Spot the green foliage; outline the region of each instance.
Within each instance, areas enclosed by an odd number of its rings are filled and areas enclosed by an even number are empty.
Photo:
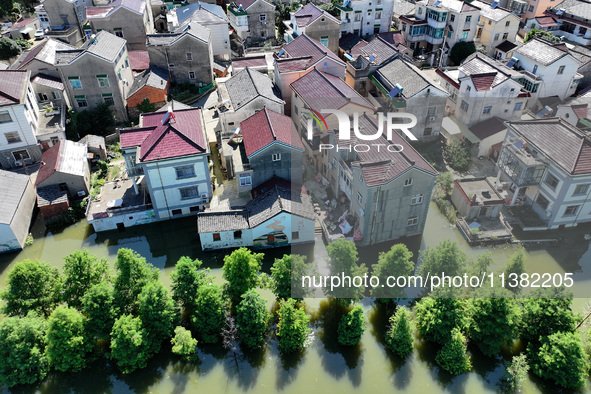
[[[327,251],[329,259],[328,264],[331,274],[341,277],[343,274],[352,278],[355,276],[363,277],[367,272],[367,267],[363,264],[359,264],[358,253],[354,242],[344,239],[338,239],[327,246]],[[342,298],[341,303],[348,305],[355,299],[363,298],[365,286],[356,287],[352,284],[342,283],[340,287],[331,292],[328,290],[330,296],[334,298]]]
[[[532,291],[531,298],[524,299],[522,303],[521,335],[523,339],[530,341],[538,341],[540,337],[551,335],[558,332],[568,333],[574,331],[577,320],[571,309],[572,295],[563,287],[559,288],[543,288]]]
[[[463,141],[457,140],[453,140],[445,146],[443,151],[443,155],[446,162],[450,167],[457,171],[463,172],[469,170],[472,164],[472,154],[470,150]],[[457,44],[461,44],[461,42]]]
[[[223,277],[228,282],[226,289],[228,295],[231,301],[235,304],[239,303],[242,294],[258,285],[258,274],[261,268],[262,260],[265,254],[261,253],[252,253],[248,248],[239,248],[229,255],[224,257],[223,273]]]
[[[130,249],[124,248],[119,249],[115,263],[117,273],[114,284],[114,305],[118,315],[128,313],[137,314],[138,310],[138,297],[145,285],[154,280],[157,280],[159,271],[150,264],[146,262],[145,258]]]
[[[270,317],[270,314],[267,309],[265,300],[253,288],[242,295],[242,301],[236,306],[236,322],[238,334],[243,344],[252,349],[261,347],[264,341],[264,337]]]
[[[30,234],[29,234],[26,239],[24,245],[27,246],[32,246],[34,242],[34,239],[32,235]]]
[[[568,389],[576,389],[584,386],[588,378],[589,364],[578,333],[562,332],[558,332],[547,337],[541,338],[541,346],[538,347],[532,343],[528,347],[528,352],[532,370],[537,375],[543,378],[551,380],[557,384]]]
[[[490,252],[484,253],[478,256],[476,260],[470,262],[468,269],[469,276],[476,276],[480,278],[484,274],[490,272],[490,268],[494,262]]]
[[[115,317],[115,313],[113,307],[114,297],[114,293],[113,289],[108,282],[102,281],[89,289],[84,295],[82,299],[82,311],[87,318],[87,331],[89,335],[96,339],[108,339],[112,329]]]
[[[436,205],[443,215],[446,217],[450,224],[455,224],[457,219],[457,212],[450,200],[443,197],[437,197],[435,200]]]
[[[278,2],[274,3],[275,7],[275,25],[279,36],[281,39],[284,35],[286,28],[283,21],[290,19],[290,12],[295,11],[300,7],[300,1],[291,1],[288,3]]]
[[[148,113],[155,112],[156,110],[156,106],[150,102],[149,98],[144,98],[141,103],[137,106],[138,111],[141,113]]]
[[[472,367],[470,358],[467,354],[467,350],[466,339],[460,330],[456,327],[451,332],[450,338],[436,356],[436,362],[446,371],[453,375],[458,375],[470,371],[471,367]]]
[[[64,372],[68,371],[75,372],[85,368],[87,361],[86,357],[88,352],[92,349],[92,344],[85,335],[86,319],[80,312],[75,309],[70,307],[60,306],[54,310],[48,320],[46,339],[47,345],[46,351],[50,365],[57,370]]]
[[[451,172],[444,172],[439,174],[439,175],[436,179],[436,185],[440,193],[444,198],[451,196],[453,189],[454,181],[453,176]]]
[[[69,111],[70,120],[66,125],[66,134],[69,139],[77,140],[89,134],[94,134],[104,136],[111,134],[115,131],[116,120],[108,104],[102,103],[97,105],[94,109],[81,111],[82,112]]]
[[[202,263],[198,258],[194,260],[183,255],[177,262],[174,270],[171,275],[172,285],[172,296],[174,300],[190,314],[195,310],[198,289],[203,285],[209,281],[207,274],[208,270],[200,270]]]
[[[409,356],[413,351],[414,338],[412,333],[411,318],[410,313],[406,307],[398,307],[396,313],[390,317],[389,321],[390,325],[385,337],[386,345],[388,348],[402,358]]]
[[[517,275],[518,280],[521,274],[526,272],[525,265],[525,261],[526,255],[524,250],[519,250],[511,256],[506,264],[504,271],[505,283],[505,287],[516,295],[520,295],[522,290],[519,279],[516,283],[518,286],[508,286],[509,283],[515,282],[513,278],[515,276],[511,274]]]
[[[333,5],[335,4],[329,3],[323,3],[325,4],[321,4],[317,7],[320,8],[322,10],[327,12],[333,16],[334,16],[340,19],[340,10]]]
[[[420,252],[420,259],[422,262],[419,268],[419,274],[425,279],[428,273],[432,275],[441,275],[444,271],[447,276],[453,276],[462,274],[465,270],[467,259],[465,252],[460,249],[456,243],[449,240],[445,240],[435,247],[429,247]]]
[[[441,344],[444,344],[449,341],[451,332],[455,328],[465,331],[468,327],[469,319],[467,307],[467,303],[466,299],[441,297],[433,298],[423,298],[416,308],[417,326],[419,333],[427,340]]]
[[[160,349],[162,341],[169,340],[178,321],[178,311],[172,298],[160,281],[152,281],[145,286],[139,296],[139,303],[140,317],[143,326],[147,334],[146,339],[150,344],[150,351],[157,353]]]
[[[337,331],[338,337],[338,341],[341,345],[348,346],[356,345],[360,340],[365,330],[366,326],[364,312],[362,306],[356,305],[351,311],[344,315],[342,317],[339,323]]]
[[[13,40],[8,37],[0,37],[0,60],[7,60],[14,57],[18,56],[22,52],[22,48],[17,42]]]
[[[311,331],[308,327],[309,317],[302,308],[297,307],[295,300],[290,299],[280,301],[280,306],[278,312],[277,336],[279,337],[278,346],[279,350],[284,353],[290,353],[303,348],[305,344],[308,335]]]
[[[1,294],[1,298],[5,301],[4,314],[11,316],[26,316],[29,311],[34,311],[47,317],[60,301],[61,279],[58,269],[46,263],[26,259],[16,264],[8,275],[8,285],[6,290]]]
[[[21,39],[22,38],[17,38],[16,40],[15,38],[15,43],[21,48],[21,52],[26,50],[30,48],[31,47],[31,43],[27,40]]]
[[[281,259],[276,259],[271,269],[271,274],[272,282],[271,286],[277,300],[290,298],[292,295],[292,290],[299,293],[301,286],[301,278],[309,273],[310,266],[306,261],[306,256],[294,254],[285,254]],[[296,294],[299,296],[305,297],[303,289],[302,290],[302,294]]]
[[[560,37],[557,36],[548,31],[537,29],[532,29],[526,36],[524,40],[524,44],[533,38],[538,38],[542,39],[551,43],[560,43]]]
[[[139,369],[145,368],[150,357],[150,346],[149,342],[146,338],[146,334],[142,326],[141,320],[128,314],[120,316],[115,322],[111,334],[111,356],[116,362],[122,373],[127,374]]]
[[[529,367],[525,353],[514,357],[513,356],[511,363],[506,368],[505,373],[500,382],[500,388],[502,392],[513,393],[522,391],[523,384],[526,380],[528,375]]]
[[[64,301],[70,306],[79,309],[82,307],[82,298],[87,291],[93,286],[109,279],[109,267],[106,259],[99,260],[88,252],[88,250],[76,251],[65,257],[65,261],[63,271],[64,275],[63,296]]]
[[[49,365],[45,351],[45,334],[47,327],[46,321],[32,312],[25,317],[6,317],[0,324],[0,384],[7,387],[12,387],[19,384],[32,384],[45,378],[49,369]]]
[[[380,252],[377,264],[372,265],[372,274],[380,279],[380,283],[386,283],[386,279],[390,276],[398,277],[402,276],[406,277],[410,275],[414,272],[414,264],[411,259],[413,255],[404,244],[395,244],[386,252]],[[372,296],[386,298],[401,298],[404,294],[404,290],[396,287],[376,288],[372,288]]]
[[[473,41],[459,41],[452,47],[449,56],[449,58],[454,65],[456,66],[460,65],[462,61],[472,54],[476,52],[476,48]]]
[[[200,286],[197,293],[196,306],[192,319],[192,323],[201,341],[208,343],[217,343],[220,338],[220,333],[225,324],[226,303],[223,297],[222,289],[217,285],[213,284],[209,285]]]
[[[106,161],[100,160],[97,163],[98,169],[99,167],[100,175],[98,176],[104,177],[108,174],[109,168],[108,164]]]
[[[180,326],[177,326],[174,331],[175,336],[171,339],[172,351],[173,353],[183,357],[188,360],[190,360],[195,357],[196,352],[196,348],[198,341],[193,338],[190,331]]]

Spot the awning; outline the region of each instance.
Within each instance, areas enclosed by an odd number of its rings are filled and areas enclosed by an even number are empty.
[[[21,31],[21,34],[26,34],[30,33],[34,31],[34,29],[30,27],[27,27]]]

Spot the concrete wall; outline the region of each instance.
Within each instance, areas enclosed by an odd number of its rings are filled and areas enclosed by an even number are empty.
[[[58,185],[64,183],[68,186],[68,196],[75,198],[79,198],[78,194],[77,196],[78,191],[84,191],[87,196],[89,192],[89,184],[90,174],[87,163],[86,161],[85,170],[86,174],[83,176],[79,176],[58,172],[57,171],[48,178],[41,183],[36,186],[41,188],[42,187],[52,185]]]
[[[336,22],[331,18],[322,16],[312,23],[303,29],[305,34],[311,38],[319,42],[324,38],[328,38],[328,47],[333,53],[338,54],[339,48],[340,28],[340,24]]]
[[[117,225],[122,223],[126,227],[130,227],[138,225],[151,223],[156,221],[155,211],[152,209],[149,210],[124,213],[125,212],[104,218],[88,220],[88,223],[91,224],[96,232],[112,230],[117,229]]]
[[[19,205],[10,224],[0,224],[0,253],[22,249],[29,233],[29,229],[34,208],[36,201],[36,195],[35,188],[32,182],[29,180],[21,198]]]
[[[482,16],[480,17],[482,26],[479,26],[478,29],[482,29],[480,38],[476,38],[476,42],[481,44],[485,49],[485,53],[490,56],[494,55],[495,51],[495,47],[502,43],[505,39],[511,42],[515,42],[515,38],[519,29],[519,18],[512,14],[509,15],[498,21],[493,20]],[[509,22],[509,26],[505,25]],[[506,38],[503,37],[507,34]]]
[[[221,118],[223,137],[228,137],[232,134],[232,130],[237,128],[240,126],[240,122],[255,114],[256,112],[265,107],[270,110],[283,114],[284,107],[283,103],[274,102],[263,97],[259,96],[241,108],[237,111],[232,111],[222,112],[220,116]]]
[[[146,34],[150,34],[154,33],[154,27],[153,20],[151,16],[151,8],[146,6],[143,14],[138,14],[121,6],[106,18],[94,18],[88,19],[94,33],[96,33],[100,30],[106,30],[112,34],[116,34],[116,29],[121,29],[124,38],[127,42],[127,46],[129,50],[145,50],[146,44]]]
[[[267,2],[268,1],[259,0],[252,5],[247,9],[249,30],[247,38],[247,44],[256,44],[269,39],[275,39],[275,6]],[[260,15],[265,15],[265,22],[260,21]]]
[[[303,152],[284,145],[279,143],[273,143],[256,154],[249,159],[253,173],[252,176],[253,188],[276,176],[283,179],[294,182],[301,183],[302,177]],[[281,154],[281,159],[277,161],[272,160],[273,154]]]
[[[342,34],[358,32],[359,36],[373,35],[375,26],[379,24],[379,32],[382,33],[390,31],[390,27],[392,20],[394,5],[394,0],[376,0],[375,2],[361,1],[353,1],[349,4],[353,11],[340,11],[340,17],[341,21],[340,30]],[[376,12],[381,12],[381,18],[376,18]],[[356,20],[356,14],[360,14],[358,22]]]

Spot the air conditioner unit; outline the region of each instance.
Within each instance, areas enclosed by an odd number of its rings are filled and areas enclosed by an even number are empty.
[[[433,121],[437,118],[434,116],[430,116],[429,119],[429,121]]]
[[[77,194],[79,197],[83,197],[86,196],[86,192],[83,190],[79,191],[78,190]]]

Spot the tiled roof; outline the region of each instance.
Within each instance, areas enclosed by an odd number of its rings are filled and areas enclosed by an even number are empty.
[[[38,188],[37,191],[37,204],[39,207],[68,202],[67,190],[60,190],[59,183],[54,185],[50,185]]]
[[[248,67],[259,68],[267,68],[267,63],[265,55],[260,56],[256,56],[237,58],[232,58],[232,65],[234,70],[241,69]]]
[[[162,90],[167,90],[169,75],[168,71],[155,67],[153,67],[135,76],[134,80],[127,97],[131,97],[144,87],[147,86]]]
[[[572,105],[571,107],[576,116],[580,119],[584,119],[587,118],[588,112],[588,105],[586,104],[580,104],[576,105]]]
[[[257,97],[261,96],[268,99],[280,103],[284,103],[275,89],[273,83],[270,78],[259,72],[248,67],[237,73],[225,82],[226,87],[234,110],[237,110],[253,100]]]
[[[61,80],[61,79],[53,77],[41,73],[39,74],[38,74],[32,78],[31,82],[36,84],[41,85],[52,88],[58,90],[63,90],[64,88],[63,84]]]
[[[438,7],[454,11],[458,13],[474,11],[478,11],[479,8],[461,0],[423,0],[415,4],[420,5],[427,6],[433,6],[437,3],[439,3]]]
[[[476,124],[469,128],[472,133],[481,140],[483,140],[502,131],[508,129],[505,125],[503,120],[495,116],[483,121]]]
[[[479,8],[480,8],[480,14],[486,18],[496,21],[496,22],[501,20],[513,14],[510,11],[499,7],[492,8],[491,5],[483,1],[478,0],[474,0],[470,2],[470,4]],[[514,18],[518,19],[517,17]]]
[[[74,47],[55,39],[51,38],[45,40],[18,58],[14,65],[10,68],[17,69],[22,69],[34,59],[53,65],[55,65],[56,59],[56,50],[64,50],[75,49]]]
[[[248,8],[256,2],[258,0],[236,0],[235,3],[240,6],[242,6],[242,8],[246,10]]]
[[[103,6],[91,7],[86,8],[86,12],[87,18],[91,19],[96,18],[105,18],[110,17],[110,15],[122,7],[127,9],[138,14],[143,14],[146,6],[146,0],[115,0],[107,6]]]
[[[404,45],[406,42],[404,38],[404,36],[400,30],[396,30],[398,31],[393,31],[381,33],[380,32],[377,36],[392,45],[395,46],[402,44]]]
[[[42,154],[42,162],[37,175],[36,181],[36,185],[40,185],[56,172],[83,177],[85,174],[87,159],[87,149],[86,145],[68,140],[61,140]]]
[[[312,65],[313,58],[310,56],[303,57],[293,57],[281,59],[276,59],[276,66],[280,73],[286,73],[290,72],[303,71]]]
[[[26,70],[2,70],[0,73],[0,106],[4,105],[19,104],[24,98],[29,77],[29,72]]]
[[[297,11],[294,14],[296,21],[299,27],[305,27],[309,25],[315,21],[322,16],[326,18],[330,19],[337,23],[341,22],[333,16],[326,12],[322,10],[312,3],[308,3],[308,4]]]
[[[189,24],[181,26],[173,33],[157,34],[147,35],[147,45],[167,45],[172,46],[186,35],[189,35],[203,42],[209,42],[211,35],[211,31],[207,28],[195,22],[190,22]]]
[[[96,135],[90,134],[88,134],[78,141],[80,143],[91,147],[95,147],[96,148],[101,147],[106,150],[106,146],[104,137]]]
[[[303,144],[292,122],[290,117],[289,117],[264,108],[240,123],[240,128],[247,157],[251,156],[272,143],[277,142],[293,147],[297,149],[304,150]]]
[[[542,27],[556,26],[558,25],[556,21],[553,17],[549,16],[544,16],[540,17],[536,17],[535,19],[538,24]]]
[[[543,153],[568,173],[572,175],[591,174],[591,142],[585,133],[561,119],[557,118],[548,118],[525,121],[508,122],[510,126],[520,134],[530,144],[534,145],[537,150]]]
[[[507,40],[505,40],[496,47],[498,50],[506,53],[512,50],[517,47],[517,44],[514,43]]]
[[[397,84],[403,88],[402,93],[401,93],[403,97],[408,98],[412,97],[428,87],[438,89],[435,85],[424,76],[419,69],[412,65],[401,59],[396,59],[394,60],[378,70],[379,75],[393,87]]]
[[[197,226],[199,233],[221,232],[230,231],[244,230],[249,228],[248,221],[248,215],[247,211],[240,209],[242,210],[238,210],[215,212],[203,212],[198,214],[197,219]]]
[[[108,32],[104,29],[96,34],[96,38],[92,41],[89,41],[85,48],[78,49],[56,50],[56,65],[69,64],[79,57],[86,53],[91,53],[110,62],[114,62],[118,55],[126,44],[126,40]]]
[[[144,70],[148,69],[150,64],[148,51],[144,50],[135,50],[133,51],[128,51],[129,62],[132,70]]]
[[[29,176],[6,171],[0,169],[0,223],[6,224],[10,224],[19,206],[29,181]]]
[[[508,73],[509,69],[506,67],[496,63],[492,59],[480,54],[476,54],[472,57],[467,59],[459,68],[460,73],[471,78],[477,90],[482,91],[486,91],[491,89],[511,78],[510,74]]]
[[[578,19],[586,20],[591,19],[591,5],[588,1],[578,0],[564,0],[558,4],[553,7],[552,10],[555,14],[559,9],[564,9],[564,14],[568,14],[574,16]]]
[[[290,57],[300,57],[311,56],[312,58],[310,65],[311,66],[315,64],[326,56],[327,56],[340,63],[344,64],[344,62],[328,48],[324,46],[319,42],[311,38],[304,34],[302,34],[284,46],[283,49]]]
[[[548,65],[567,55],[568,53],[543,40],[537,38],[533,38],[516,50],[515,54],[523,55],[543,65]]]
[[[38,18],[28,18],[16,23],[10,27],[10,30],[15,30],[25,26],[38,20],[36,19]]]
[[[210,4],[198,1],[198,2],[177,8],[172,12],[176,12],[177,18],[179,24],[185,24],[190,21],[198,23],[204,26],[221,23],[228,23],[228,19],[222,8],[218,5],[214,4]]]
[[[348,51],[360,41],[362,40],[359,36],[352,33],[345,33],[339,40],[339,48],[340,48],[345,51]]]
[[[352,49],[351,53],[353,56],[362,55],[369,58],[375,56],[373,63],[379,66],[398,54],[398,50],[385,39],[378,35],[377,35],[364,45],[362,41]]]

